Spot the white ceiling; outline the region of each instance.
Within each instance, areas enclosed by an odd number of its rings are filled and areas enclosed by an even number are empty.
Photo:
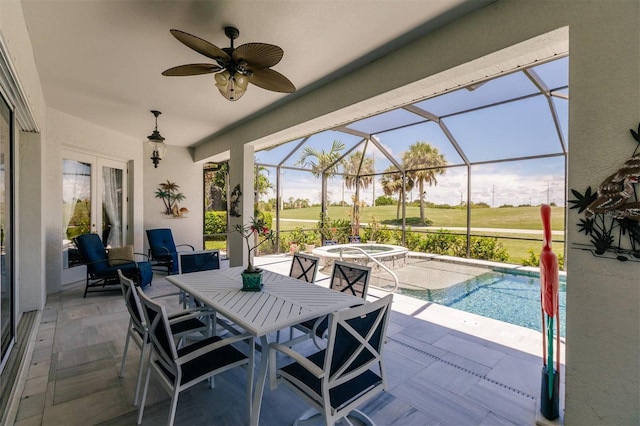
[[[323,0],[319,1],[233,0],[200,1],[186,0],[73,0],[21,0],[46,100],[48,106],[97,124],[143,140],[153,131],[154,119],[149,110],[156,109],[163,113],[158,120],[158,128],[169,145],[190,146],[238,121],[262,110],[275,102],[286,102],[347,72],[430,30],[487,4],[486,0]],[[283,60],[273,68],[288,77],[298,89],[294,94],[275,93],[251,85],[243,97],[234,103],[224,99],[215,88],[212,75],[184,77],[163,77],[160,72],[173,66],[211,61],[183,45],[168,32],[174,28],[196,35],[222,48],[229,45],[222,27],[231,25],[237,27],[241,33],[234,46],[249,42],[263,42],[281,46],[285,52]]]

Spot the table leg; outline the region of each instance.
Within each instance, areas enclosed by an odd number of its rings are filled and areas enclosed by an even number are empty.
[[[257,381],[255,385],[251,415],[250,426],[258,426],[259,422],[262,398],[266,382],[268,363],[268,343],[267,336],[260,336],[261,356]]]

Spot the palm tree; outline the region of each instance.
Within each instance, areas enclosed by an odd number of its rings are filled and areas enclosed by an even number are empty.
[[[338,165],[337,161],[340,157],[341,152],[346,146],[338,140],[334,140],[329,153],[322,150],[318,150],[312,147],[305,147],[299,159],[295,165],[311,169],[313,176],[322,179],[323,197],[322,204],[324,213],[327,209],[326,188],[328,179],[334,176],[338,170]]]
[[[363,151],[356,151],[343,161],[345,186],[350,190],[354,188],[356,191],[353,199],[352,216],[352,235],[358,235],[359,231],[359,209],[360,205],[359,194],[359,189],[366,189],[372,183],[374,178],[371,174],[375,173],[374,166],[374,161],[373,157],[367,157],[363,158]]]
[[[413,190],[414,182],[407,176],[403,192],[403,180],[402,173],[396,169],[396,167],[392,165],[387,168],[384,175],[380,179],[383,191],[386,196],[391,196],[398,193],[396,220],[400,218],[400,207],[406,192]]]
[[[273,188],[273,184],[271,182],[268,177],[269,171],[266,167],[260,166],[256,164],[254,168],[254,189],[255,187],[254,196],[254,201],[255,209],[257,209],[259,204],[259,199],[260,195],[266,195],[269,189]]]
[[[423,224],[425,223],[424,204],[424,184],[427,183],[431,186],[437,185],[437,181],[436,176],[444,174],[446,162],[444,155],[439,152],[437,148],[431,146],[429,143],[419,141],[410,146],[408,151],[404,152],[402,157],[403,163],[403,167],[408,170],[407,174],[413,181],[417,182],[420,196],[420,219]]]

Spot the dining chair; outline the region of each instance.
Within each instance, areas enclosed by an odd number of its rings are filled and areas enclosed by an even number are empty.
[[[141,423],[143,418],[145,401],[149,385],[150,376],[152,372],[156,375],[162,387],[172,396],[169,410],[168,425],[173,425],[179,394],[184,391],[201,382],[212,378],[219,373],[238,367],[244,367],[247,371],[247,380],[246,405],[249,421],[251,413],[251,400],[253,391],[253,379],[255,348],[253,343],[254,337],[246,333],[224,338],[217,336],[212,336],[200,341],[179,348],[171,337],[171,321],[168,317],[165,307],[158,304],[138,289],[138,293],[142,304],[144,317],[147,322],[151,348],[146,366],[147,373],[138,415],[137,424]],[[241,347],[243,352],[233,344],[245,343]]]
[[[119,376],[123,377],[125,369],[127,354],[130,340],[132,340],[140,350],[140,354],[134,401],[134,406],[138,406],[139,392],[142,375],[145,354],[150,342],[148,336],[148,331],[147,324],[143,315],[140,299],[134,282],[123,274],[122,270],[118,269],[118,274],[126,307],[130,315],[130,319],[127,332]],[[177,339],[181,339],[187,335],[198,333],[204,333],[209,334],[209,325],[202,321],[201,316],[206,313],[199,309],[190,309],[173,312],[169,317],[173,321],[171,325],[171,334]]]
[[[211,270],[220,269],[220,254],[219,250],[202,250],[200,251],[190,251],[178,252],[178,273],[182,274]],[[183,307],[193,303],[188,295],[181,289],[179,293],[179,302],[183,304]]]
[[[294,424],[320,416],[324,417],[324,424],[332,425],[337,421],[348,416],[352,416],[364,424],[374,425],[372,419],[356,408],[386,390],[386,379],[383,355],[383,351],[393,294],[376,301],[359,306],[338,311],[329,315],[328,326],[327,348],[306,356],[283,344],[273,342],[269,346],[269,370],[271,389],[275,390],[279,384],[284,384],[301,397],[311,406]],[[290,364],[276,369],[277,353],[281,353],[294,360]],[[347,418],[347,424],[352,424]]]
[[[330,283],[331,289],[366,299],[371,273],[371,267],[343,261],[335,260]],[[303,332],[303,335],[290,339],[286,344],[293,345],[312,337],[317,348],[321,348],[320,340],[323,338],[328,328],[328,317],[325,316],[309,320],[292,327]]]
[[[289,276],[309,283],[315,282],[315,280],[319,266],[319,258],[315,256],[309,255],[302,253],[295,253],[293,256],[289,274]],[[289,339],[293,339],[293,327],[290,327]],[[280,329],[277,333],[276,341],[280,342]]]
[[[146,230],[147,237],[149,244],[149,256],[154,267],[160,267],[163,271],[165,267],[168,275],[178,273],[178,248],[187,247],[192,251],[196,251],[194,247],[188,244],[182,244],[176,245],[173,237],[172,230],[168,228],[160,228],[156,229],[150,229]]]
[[[289,276],[301,280],[311,283],[314,282],[317,274],[319,263],[319,259],[318,257],[302,253],[295,253],[293,256]]]

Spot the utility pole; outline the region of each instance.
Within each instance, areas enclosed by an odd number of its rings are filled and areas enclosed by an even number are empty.
[[[495,207],[495,185],[493,185],[492,188],[492,202],[491,206],[492,208]]]
[[[550,200],[550,183],[551,182],[547,181],[547,204],[549,204]]]

